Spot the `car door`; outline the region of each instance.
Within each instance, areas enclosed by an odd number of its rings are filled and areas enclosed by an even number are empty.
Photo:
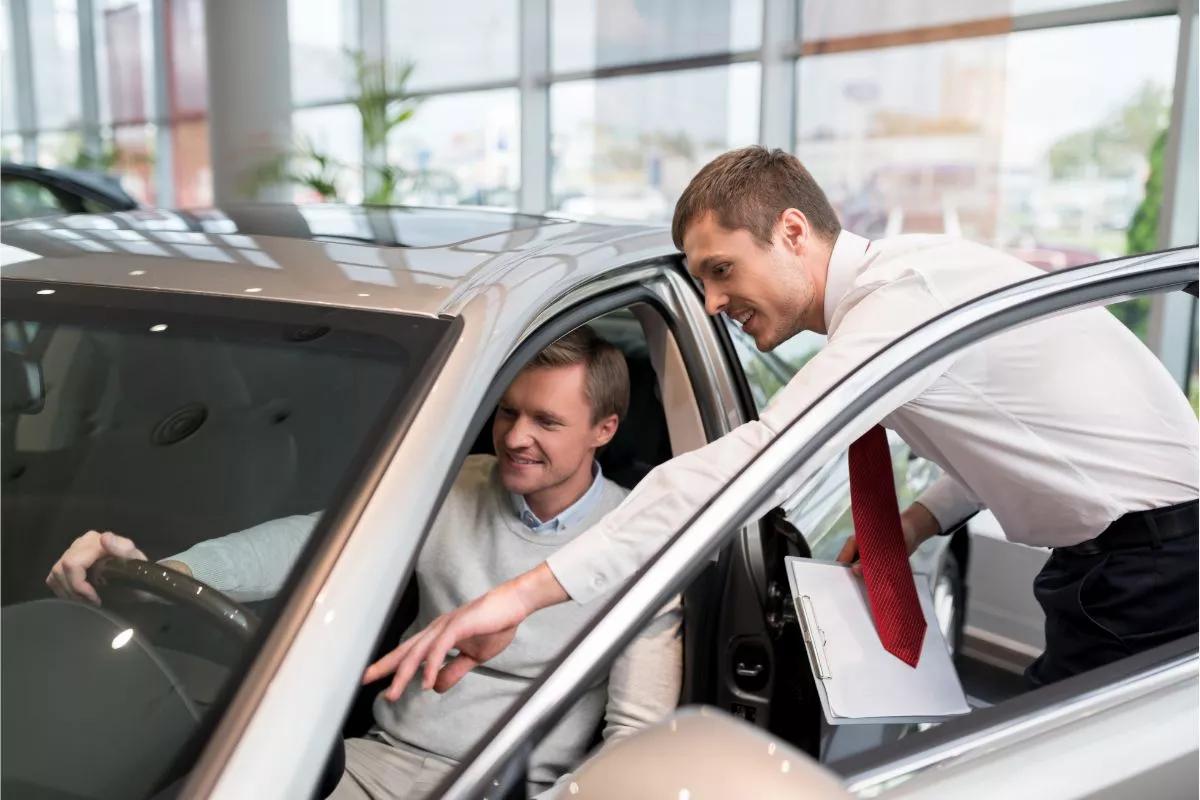
[[[849,446],[866,425],[888,412],[888,393],[923,368],[983,338],[1040,317],[1125,294],[1187,287],[1194,294],[1197,277],[1197,249],[1192,247],[1153,256],[1119,260],[1040,277],[982,296],[918,327],[861,365],[786,427],[675,534],[628,583],[587,632],[581,634],[506,721],[489,732],[486,745],[445,784],[447,798],[475,796],[502,779],[507,764],[522,753],[576,696],[600,666],[609,662],[666,599],[695,574],[713,548],[736,536],[741,526],[788,480],[804,482],[834,453]],[[1185,645],[1184,668],[1195,672],[1194,636]],[[948,758],[961,751],[952,746],[944,752]],[[790,665],[793,670],[804,670],[802,662]]]

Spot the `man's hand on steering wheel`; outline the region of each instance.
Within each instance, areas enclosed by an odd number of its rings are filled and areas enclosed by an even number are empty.
[[[65,599],[82,600],[101,606],[101,601],[95,589],[87,580],[87,570],[99,559],[110,556],[146,561],[147,557],[129,539],[110,532],[100,532],[92,530],[78,537],[53,566],[45,581],[47,585],[56,595]]]

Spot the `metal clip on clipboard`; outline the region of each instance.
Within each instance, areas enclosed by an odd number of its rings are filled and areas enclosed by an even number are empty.
[[[797,602],[803,637],[808,644],[810,651],[813,655],[818,679],[827,680],[832,678],[825,652],[826,639],[823,631],[819,626],[811,600],[808,595],[800,595]]]

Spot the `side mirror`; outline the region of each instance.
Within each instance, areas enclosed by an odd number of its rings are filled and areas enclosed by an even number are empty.
[[[2,409],[5,414],[37,414],[43,409],[45,400],[45,390],[42,370],[40,364],[14,352],[4,350],[0,376],[0,397],[2,397]]]

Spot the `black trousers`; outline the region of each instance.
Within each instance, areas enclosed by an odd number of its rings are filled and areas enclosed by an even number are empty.
[[[1026,680],[1036,688],[1171,641],[1198,630],[1197,608],[1200,603],[1198,572],[1197,503],[1193,502],[1163,509],[1124,516],[1094,540],[1072,547],[1056,549],[1034,581],[1034,595],[1045,612],[1046,650],[1025,671]]]

